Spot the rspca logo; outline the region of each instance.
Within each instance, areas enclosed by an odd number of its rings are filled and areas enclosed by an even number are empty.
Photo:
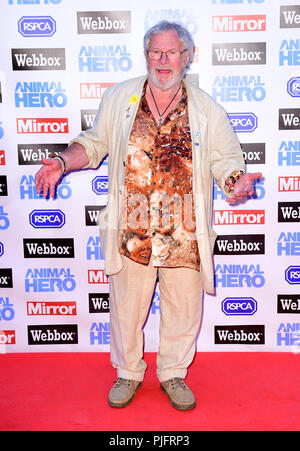
[[[92,189],[97,195],[101,195],[109,193],[108,192],[108,176],[96,176],[92,181]]]
[[[288,283],[292,285],[296,284],[300,284],[300,266],[289,266],[285,271],[285,279]]]
[[[231,113],[227,115],[229,116],[230,122],[233,128],[236,133],[251,133],[257,128],[258,124],[258,119],[256,115],[252,113]]]
[[[18,30],[20,34],[24,37],[51,37],[56,31],[56,22],[52,17],[48,16],[23,16],[18,22]]]
[[[294,77],[290,79],[287,84],[287,90],[288,94],[292,97],[300,97],[300,77]]]
[[[229,316],[252,315],[257,311],[257,302],[254,298],[250,297],[231,297],[225,298],[222,302],[222,311],[225,315]]]
[[[65,214],[60,210],[33,210],[29,216],[29,223],[35,228],[61,228],[65,223]]]
[[[221,102],[253,102],[259,102],[264,100],[266,96],[265,83],[262,81],[260,76],[251,75],[249,76],[228,76],[216,77],[213,83],[212,95],[215,100]]]
[[[99,46],[83,46],[80,48],[78,60],[79,66],[79,72],[128,72],[132,67],[131,53],[128,52],[126,45],[101,45]]]
[[[278,153],[278,166],[299,166],[300,164],[300,141],[293,141],[289,140],[291,141],[282,141],[279,148]]]
[[[15,89],[15,105],[17,108],[21,107],[28,108],[61,108],[67,105],[67,97],[63,88],[60,82],[23,82],[25,83],[18,82]]]

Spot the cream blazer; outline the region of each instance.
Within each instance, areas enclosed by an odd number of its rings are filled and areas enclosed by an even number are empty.
[[[240,144],[234,132],[224,108],[216,103],[208,94],[188,81],[184,81],[187,90],[190,128],[192,141],[193,182],[193,190],[196,225],[196,233],[201,263],[201,276],[204,290],[209,293],[214,293],[214,279],[213,250],[216,234],[212,227],[213,177],[226,196],[225,179],[236,170],[246,170]],[[89,160],[87,168],[97,168],[104,157],[108,154],[108,197],[107,206],[100,212],[98,221],[99,225],[101,244],[105,262],[105,271],[107,275],[117,274],[123,267],[121,255],[119,251],[119,219],[124,183],[128,143],[132,126],[135,118],[146,77],[142,76],[115,85],[107,89],[103,96],[92,128],[82,132],[68,144],[78,142],[85,147]]]

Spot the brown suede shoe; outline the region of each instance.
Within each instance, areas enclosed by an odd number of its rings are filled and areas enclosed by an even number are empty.
[[[192,392],[189,388],[185,383],[183,379],[178,377],[176,377],[160,383],[160,387],[163,392],[167,395],[172,406],[179,410],[188,410],[192,409],[196,407],[196,401],[194,396]]]
[[[127,406],[131,403],[134,398],[136,392],[142,384],[142,382],[128,379],[118,378],[117,380],[111,389],[109,393],[108,402],[111,407],[115,407],[122,408]]]

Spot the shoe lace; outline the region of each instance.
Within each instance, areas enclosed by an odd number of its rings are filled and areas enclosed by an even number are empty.
[[[119,388],[121,385],[125,385],[126,384],[130,389],[131,385],[131,380],[122,378],[118,378],[115,382],[114,384],[115,388]]]
[[[178,377],[177,377],[170,379],[170,384],[173,390],[177,388],[175,387],[179,387],[186,390],[188,388],[183,379]]]

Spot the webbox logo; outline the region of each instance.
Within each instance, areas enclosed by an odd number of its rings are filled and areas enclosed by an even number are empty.
[[[266,42],[248,42],[246,43],[221,43],[212,45],[212,65],[257,65],[266,64]]]
[[[253,345],[257,344],[260,345],[265,344],[265,325],[237,325],[229,326],[215,325],[215,344],[242,344]]]
[[[216,240],[214,248],[214,255],[238,255],[261,254],[265,254],[265,235],[260,235],[248,234],[246,235],[219,235]]]
[[[23,239],[24,254],[24,258],[74,258],[74,238],[66,238],[52,239],[40,238],[38,239]]]
[[[77,26],[78,34],[106,34],[127,33],[131,32],[131,11],[81,11],[77,13]]]
[[[68,144],[57,143],[53,144],[18,144],[18,165],[42,165],[41,158],[49,158],[49,156],[52,152],[56,152],[61,153],[66,149],[67,145]]]
[[[21,49],[11,49],[12,61],[12,66],[14,71],[27,70],[66,70],[65,52],[65,48],[28,48],[24,49],[20,48]]]
[[[29,345],[68,344],[78,344],[78,329],[77,325],[71,324],[67,324],[61,325],[32,325],[28,326],[28,343]]]

